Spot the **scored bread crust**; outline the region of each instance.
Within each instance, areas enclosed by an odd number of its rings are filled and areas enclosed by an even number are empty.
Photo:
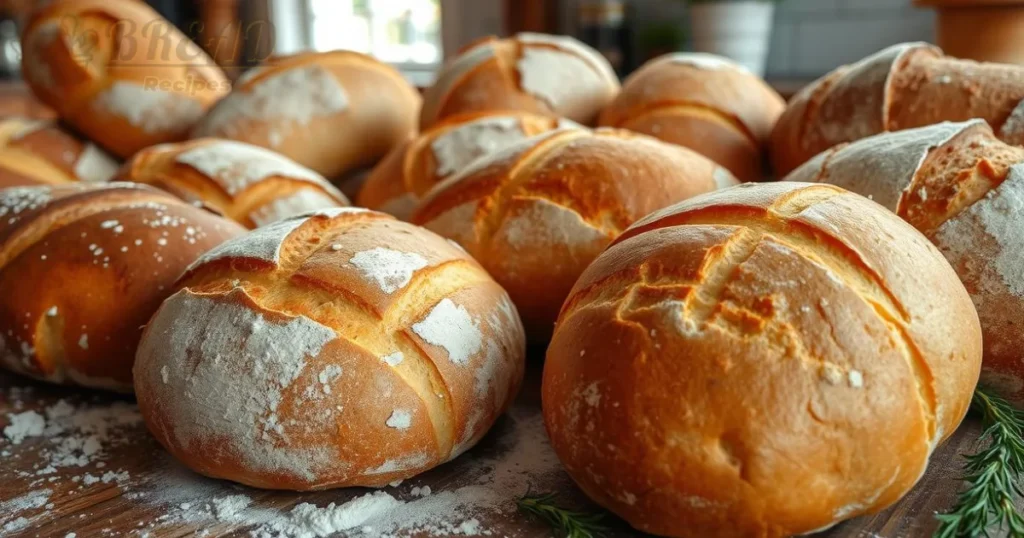
[[[779,183],[742,186],[701,196],[653,214],[628,229],[583,273],[563,307],[546,360],[542,393],[545,421],[555,450],[573,478],[589,496],[645,532],[676,537],[787,536],[819,530],[847,518],[880,510],[898,500],[920,478],[937,443],[951,434],[966,414],[981,361],[981,333],[971,301],[947,262],[926,238],[882,207],[834,186]]]
[[[586,125],[593,125],[601,109],[613,99],[620,89],[618,79],[607,60],[596,50],[571,37],[532,33],[521,33],[503,40],[492,36],[478,40],[463,48],[455,58],[443,67],[434,84],[426,90],[419,120],[421,130],[427,129],[448,116],[466,112],[496,110],[514,110],[555,117],[564,117]]]
[[[198,139],[181,143],[159,145],[140,151],[119,171],[117,179],[149,184],[170,192],[189,202],[202,202],[248,228],[253,228],[320,209],[350,205],[346,197],[318,173],[269,150],[241,142],[215,139]]]
[[[22,34],[23,72],[25,80],[40,99],[58,112],[62,119],[119,157],[126,158],[141,149],[158,143],[182,140],[211,105],[230,91],[230,84],[221,70],[202,49],[145,3],[101,0],[55,0],[34,12]]]
[[[359,193],[357,200],[359,206],[386,212],[407,221],[419,199],[435,185],[454,174],[477,159],[523,139],[555,129],[580,127],[573,122],[529,113],[496,111],[492,112],[472,112],[448,117],[427,131],[397,147],[372,171]]]
[[[0,188],[35,185],[58,184],[79,181],[100,182],[109,180],[117,171],[118,164],[101,149],[65,131],[50,121],[34,120],[17,117],[0,118]]]
[[[690,148],[724,166],[743,181],[762,180],[765,175],[765,152],[774,124],[786,106],[783,98],[762,80],[732,61],[714,55],[698,53],[672,53],[649,61],[625,81],[621,93],[601,113],[598,124],[602,126],[628,129]]]
[[[232,139],[271,149],[334,180],[355,169],[373,163],[416,132],[416,115],[421,102],[418,92],[392,67],[364,54],[339,50],[327,52],[308,52],[274,59],[247,72],[236,83],[233,91],[216,105],[192,133],[195,138],[208,137]]]
[[[806,87],[793,97],[775,126],[771,142],[772,163],[778,176],[784,176],[820,152],[840,143],[852,141],[884,132],[925,126],[945,121],[964,121],[979,117],[988,122],[1003,141],[1015,145],[1024,145],[1024,67],[993,63],[981,63],[944,56],[939,48],[923,43],[904,43],[884,49],[853,64],[839,67]]]
[[[1024,223],[1024,149],[1001,142],[983,120],[972,120],[881,134],[823,152],[787,176],[788,181],[832,183],[876,200],[923,232],[946,256],[971,294],[981,321],[986,348],[981,381],[1019,406],[1024,405],[1024,362],[1019,355],[1024,343],[1019,321],[1024,317]]]
[[[131,369],[142,326],[171,291],[175,279],[203,252],[244,231],[241,227],[150,187],[120,183],[98,184],[71,183],[57,186],[17,187],[0,191],[0,363],[11,370],[46,381],[131,392]]]
[[[411,220],[459,243],[484,266],[509,293],[521,313],[529,336],[540,342],[549,336],[560,306],[578,276],[618,233],[646,214],[686,198],[738,183],[726,169],[683,147],[667,144],[646,136],[621,130],[602,129],[553,131],[530,138],[477,161],[428,192]]]
[[[521,323],[506,293],[463,250],[432,233],[377,212],[342,207],[276,223],[212,250],[192,267],[148,325],[137,355],[135,378],[141,412],[155,437],[175,456],[199,473],[262,488],[304,490],[349,486],[379,486],[410,477],[458,456],[478,441],[514,398],[523,377],[525,345]]]

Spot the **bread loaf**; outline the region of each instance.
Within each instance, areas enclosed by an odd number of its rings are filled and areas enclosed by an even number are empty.
[[[780,178],[817,154],[839,143],[853,141],[880,133],[930,125],[944,121],[964,121],[978,117],[988,122],[1001,139],[1012,145],[1024,145],[1024,66],[976,62],[947,57],[936,47],[921,43],[907,43],[887,48],[852,65],[840,67],[805,88],[794,97],[779,120],[772,135],[772,161]]]
[[[282,221],[228,242],[204,256],[188,272],[148,325],[136,360],[135,379],[141,412],[153,434],[170,452],[199,473],[262,488],[304,490],[346,486],[380,486],[415,475],[453,458],[476,443],[515,397],[523,375],[525,347],[522,325],[507,295],[470,256],[437,235],[377,212],[347,208],[324,210],[312,216]]]
[[[140,151],[121,170],[118,179],[149,184],[175,194],[187,201],[202,202],[250,229],[321,209],[349,206],[347,198],[319,174],[269,150],[239,142],[215,139],[200,139],[181,143],[159,145]]]
[[[615,97],[620,87],[617,77],[607,60],[594,49],[570,37],[531,33],[521,33],[506,39],[491,37],[479,40],[466,47],[441,70],[434,85],[425,91],[420,120],[421,129],[428,129],[445,117],[461,113],[494,110],[513,110],[564,118],[593,126],[601,109]]]
[[[776,537],[806,534],[860,514],[874,513],[898,501],[922,475],[937,444],[954,432],[969,407],[981,360],[981,334],[976,313],[955,272],[923,235],[875,203],[833,186],[775,183],[744,185],[697,197],[646,217],[621,235],[582,275],[563,307],[546,359],[542,391],[544,418],[555,450],[571,476],[589,496],[641,530],[662,536],[705,538],[745,536]]]
[[[214,102],[229,91],[230,85],[223,73],[201,48],[143,2],[127,0],[54,0],[34,13],[23,32],[22,42],[24,78],[39,98],[58,112],[62,119],[119,157],[126,158],[141,149],[158,143],[181,140]]]
[[[826,151],[791,173],[787,180],[831,183],[869,197],[898,214],[931,239],[956,270],[971,295],[981,320],[985,346],[982,381],[1020,406],[1024,406],[1024,362],[1019,351],[1024,348],[1024,334],[1019,327],[1024,313],[1024,149],[1000,142],[985,121],[940,124],[874,136]]]
[[[112,183],[104,184],[72,183],[58,186],[18,187],[0,190],[0,363],[9,369],[45,381],[130,392],[132,388],[131,368],[142,327],[172,290],[172,286],[187,266],[208,249],[245,231],[234,223],[184,203],[167,194],[141,185]]]
[[[8,82],[0,86],[0,118],[15,117],[39,120],[52,120],[57,118],[56,112],[39,101],[32,93],[28,86],[22,83]]]
[[[50,121],[28,119],[17,117],[0,118],[0,188],[46,184],[57,184],[78,181],[100,182],[109,180],[116,172],[118,165],[111,157],[91,143],[85,142],[65,131]]]
[[[622,92],[601,113],[598,125],[627,129],[656,137],[664,141],[688,147],[722,165],[743,181],[756,181],[765,177],[765,154],[773,126],[785,107],[785,101],[760,78],[730,60],[710,54],[696,53],[673,53],[652,60],[631,75],[624,83]]]
[[[359,206],[386,212],[404,220],[409,218],[417,202],[430,188],[456,173],[476,159],[534,135],[560,128],[580,127],[571,121],[526,113],[481,112],[456,115],[445,119],[434,127],[396,148],[375,168],[360,191],[357,201]]]
[[[415,132],[417,111],[421,100],[415,89],[393,68],[369,56],[349,51],[315,52],[277,58],[262,66],[250,70],[238,80],[232,93],[217,104],[195,130],[194,136],[232,139],[271,149],[333,180],[354,169],[373,163]]]
[[[554,131],[533,137],[479,160],[428,192],[411,220],[459,243],[508,291],[518,309],[531,339],[540,342],[549,337],[560,306],[578,276],[615,236],[640,217],[678,201],[737,182],[728,171],[690,150],[626,131],[603,129]]]

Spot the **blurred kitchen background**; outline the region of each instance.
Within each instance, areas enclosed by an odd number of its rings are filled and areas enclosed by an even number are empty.
[[[569,34],[584,40],[605,53],[623,76],[651,57],[675,50],[696,50],[728,54],[764,76],[785,94],[839,65],[855,60],[888,45],[905,41],[936,41],[954,55],[1004,61],[1024,61],[1021,42],[1024,38],[1024,0],[430,0],[149,0],[150,4],[203,45],[234,75],[271,53],[286,54],[305,49],[350,49],[365,52],[398,66],[416,85],[428,85],[441,62],[468,42],[485,35],[532,31]],[[37,0],[0,0],[0,57],[3,77],[16,77],[20,55],[17,40],[19,22]]]

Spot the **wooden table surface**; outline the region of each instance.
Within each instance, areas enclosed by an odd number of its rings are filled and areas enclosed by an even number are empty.
[[[209,511],[189,512],[181,507],[202,506],[224,496],[242,494],[252,497],[252,508],[267,513],[287,514],[297,503],[308,502],[321,507],[334,503],[340,504],[375,490],[351,489],[302,494],[261,491],[196,476],[173,461],[148,434],[136,415],[131,399],[85,393],[38,383],[0,372],[0,430],[11,422],[8,417],[32,410],[42,413],[62,400],[76,407],[78,413],[119,409],[128,417],[84,466],[63,466],[47,469],[61,448],[50,434],[27,438],[18,445],[0,435],[0,451],[4,464],[0,469],[0,530],[2,536],[76,537],[111,536],[170,537],[199,536],[250,536],[258,527],[249,522],[217,517]],[[539,408],[539,364],[534,360],[516,406],[476,448],[449,464],[383,491],[405,501],[428,499],[471,485],[494,489],[485,495],[498,500],[478,510],[463,510],[461,516],[475,518],[486,535],[537,538],[552,536],[546,527],[529,516],[516,512],[515,501],[527,486],[535,491],[558,491],[563,505],[596,511],[560,469],[543,436]],[[969,419],[949,442],[936,452],[926,475],[904,500],[882,513],[847,521],[817,536],[832,538],[862,537],[915,538],[930,536],[935,526],[934,513],[950,507],[958,490],[959,454],[974,447],[979,425]],[[610,537],[642,536],[609,515]],[[519,473],[522,462],[511,457],[517,451],[530,450],[520,477],[498,476]],[[417,497],[412,489],[428,485],[433,489],[428,497]],[[434,533],[403,531],[398,536],[438,536]]]

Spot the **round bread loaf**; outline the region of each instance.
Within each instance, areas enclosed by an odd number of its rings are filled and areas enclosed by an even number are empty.
[[[627,129],[653,136],[661,140],[690,148],[727,168],[742,181],[755,181],[765,178],[765,152],[774,124],[785,107],[785,101],[760,78],[728,59],[705,53],[673,53],[652,60],[631,75],[624,83],[622,92],[601,113],[598,125]]]
[[[274,150],[333,180],[352,170],[375,162],[416,131],[416,114],[421,102],[419,94],[395,69],[367,55],[349,51],[314,52],[276,58],[245,73],[237,82],[233,92],[217,104],[194,131],[194,137],[211,137],[237,140]]]
[[[831,149],[802,165],[785,179],[792,181],[831,183],[871,198],[902,217],[932,240],[952,265],[970,293],[980,317],[985,344],[982,383],[1024,408],[1024,331],[1020,330],[1024,313],[1024,148],[999,142],[990,126],[980,119],[967,122],[947,123],[877,135]]]
[[[479,160],[431,190],[416,211],[412,221],[460,243],[508,291],[521,314],[529,336],[539,342],[549,337],[559,309],[577,277],[614,237],[640,217],[686,198],[738,183],[728,171],[690,150],[627,131],[601,129],[554,131],[533,137]]]
[[[408,219],[420,198],[432,187],[461,170],[475,160],[526,138],[555,129],[581,127],[571,121],[526,113],[485,112],[461,114],[447,118],[432,128],[393,150],[373,171],[361,189],[357,201],[359,206],[386,212],[404,220]]]
[[[347,198],[318,173],[269,150],[241,142],[215,139],[200,139],[181,143],[154,146],[138,152],[121,170],[117,179],[149,184],[175,194],[188,202],[202,202],[250,229],[321,209],[349,206]]]
[[[593,126],[601,109],[613,99],[620,89],[619,81],[607,60],[594,49],[570,37],[531,33],[521,33],[506,39],[490,37],[479,40],[467,46],[441,70],[435,83],[425,93],[420,118],[420,129],[427,129],[446,117],[464,112],[497,110],[514,110],[564,118]]]
[[[590,497],[644,531],[663,536],[703,538],[746,536],[779,537],[811,533],[851,517],[876,512],[898,501],[922,475],[937,444],[953,432],[967,412],[981,363],[981,331],[972,303],[950,266],[924,236],[876,203],[833,186],[775,183],[744,185],[698,197],[646,217],[627,230],[584,272],[563,308],[546,358],[542,391],[544,419],[555,450],[572,477]]]
[[[57,119],[56,112],[39,101],[32,93],[28,86],[20,82],[7,82],[0,86],[0,118],[13,117],[41,120],[50,120]]]
[[[159,143],[182,140],[211,105],[230,90],[230,84],[221,70],[202,49],[145,3],[131,0],[55,0],[34,12],[23,32],[22,42],[24,78],[39,98],[58,112],[62,119],[119,157],[126,158],[143,148]]]
[[[47,184],[57,184],[77,181],[100,182],[109,180],[117,171],[118,163],[92,143],[85,142],[65,131],[52,122],[14,117],[0,118],[0,188]]]
[[[199,255],[225,240],[245,232],[237,224],[185,203],[168,194],[142,185],[113,183],[103,184],[72,183],[58,186],[16,187],[0,191],[0,363],[13,371],[47,381],[128,392],[132,391],[132,366],[142,327],[172,290],[174,282]]]
[[[513,400],[523,377],[525,350],[523,328],[507,295],[470,256],[435,234],[376,212],[352,208],[326,209],[309,217],[284,220],[227,243],[205,255],[188,272],[148,325],[136,359],[135,380],[141,412],[153,434],[172,454],[199,473],[262,488],[304,490],[349,486],[379,486],[410,477],[456,457],[476,443]]]

